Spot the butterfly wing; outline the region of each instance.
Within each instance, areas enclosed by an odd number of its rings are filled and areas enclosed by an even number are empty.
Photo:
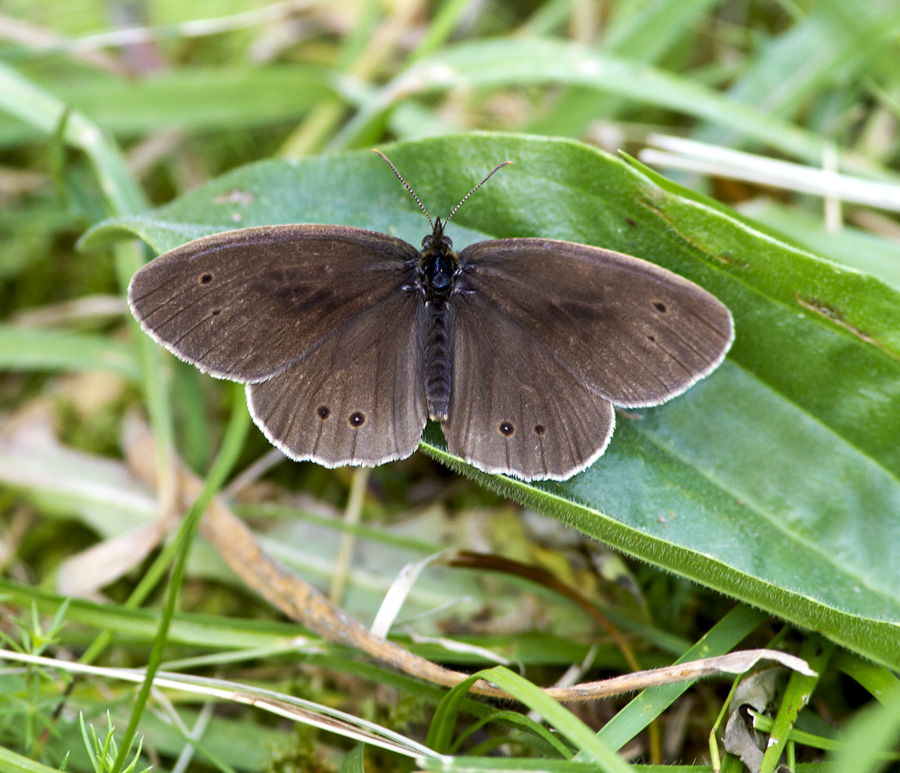
[[[455,297],[453,385],[445,429],[449,449],[485,471],[509,473],[524,479],[543,478],[565,479],[592,463],[605,449],[614,425],[613,403],[625,406],[656,405],[682,392],[721,363],[734,335],[730,313],[716,298],[687,280],[639,259],[584,245],[537,239],[483,241],[464,250],[460,256],[462,272]]]
[[[147,333],[179,357],[217,377],[246,382],[258,381],[273,376],[327,336],[414,280],[417,251],[407,243],[384,234],[349,227],[312,225],[250,227],[209,236],[187,243],[151,261],[134,275],[129,287],[128,298],[132,311]]]
[[[407,456],[415,449],[426,419],[418,314],[421,303],[412,288],[418,252],[405,242],[383,234],[338,226],[296,225],[244,229],[193,241],[152,261],[135,275],[129,289],[129,304],[144,329],[173,353],[215,376],[248,383],[248,403],[255,422],[275,445],[292,458],[313,460],[324,465],[375,464]]]
[[[612,403],[588,390],[556,360],[545,344],[507,315],[500,312],[490,299],[477,292],[464,293],[454,299],[452,386],[447,418],[442,424],[449,450],[485,472],[511,474],[526,480],[547,478],[564,479],[587,466],[603,453],[613,431],[614,417]]]
[[[731,313],[711,294],[682,277],[643,260],[596,247],[543,239],[511,239],[478,243],[461,252],[464,272],[460,290],[481,296],[501,315],[508,317],[546,347],[558,363],[592,391],[623,407],[654,406],[678,395],[721,363],[734,337]]]
[[[426,410],[420,327],[416,317],[423,309],[416,293],[396,293],[375,304],[272,378],[246,386],[251,415],[271,442],[293,459],[314,461],[328,467],[348,465],[374,465],[409,456],[416,448],[426,421]]]

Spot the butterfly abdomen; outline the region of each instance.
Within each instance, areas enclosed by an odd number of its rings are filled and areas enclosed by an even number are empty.
[[[427,405],[430,417],[434,420],[441,421],[446,420],[450,396],[452,372],[452,353],[451,349],[453,318],[453,310],[451,305],[444,301],[430,301],[425,305],[424,354],[424,379]]]

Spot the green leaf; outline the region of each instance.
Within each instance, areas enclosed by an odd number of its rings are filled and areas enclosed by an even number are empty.
[[[341,764],[340,773],[365,773],[364,757],[365,755],[365,744],[359,744],[349,751],[344,758]]]
[[[837,751],[830,755],[827,773],[839,773],[846,770],[852,770],[861,773],[874,773],[887,769],[884,764],[886,758],[896,760],[896,748],[900,732],[900,696],[894,694],[882,703],[872,703],[861,710],[843,730],[840,739],[842,743]]]
[[[839,231],[829,231],[820,218],[809,213],[796,206],[787,206],[771,200],[754,202],[752,206],[746,208],[746,213],[765,225],[817,253],[844,265],[880,278],[896,290],[900,290],[900,262],[897,258],[897,243],[873,233],[844,224]]]
[[[449,229],[457,247],[485,238],[539,236],[600,245],[649,259],[706,287],[728,305],[735,317],[737,339],[724,366],[686,394],[662,407],[618,414],[618,428],[604,457],[570,481],[529,484],[479,473],[448,455],[438,427],[428,427],[422,448],[501,493],[531,505],[620,550],[823,634],[859,653],[887,665],[900,661],[900,576],[894,564],[900,548],[900,443],[896,442],[900,408],[900,296],[874,277],[842,268],[783,243],[679,187],[650,177],[623,161],[574,142],[511,135],[473,134],[396,145],[389,155],[434,215],[444,215],[498,160],[514,160],[459,210]],[[235,227],[270,223],[317,222],[353,225],[392,233],[418,245],[428,226],[385,165],[369,152],[294,162],[264,162],[232,172],[184,198],[141,217],[118,219],[87,234],[90,243],[124,230],[139,235],[161,252],[198,236]]]
[[[709,13],[714,0],[653,0],[652,2],[618,3],[610,6],[610,16],[602,40],[602,50],[605,55],[614,55],[647,65],[656,65],[665,55],[670,72],[683,72],[691,66],[690,61],[683,61],[683,55],[673,63],[671,53],[674,47],[680,52],[689,51],[689,47],[684,45]],[[584,86],[572,86],[556,102],[553,110],[541,115],[528,126],[529,133],[575,137],[583,135],[600,114],[607,120],[630,117],[631,100],[611,93],[597,93],[596,87]]]
[[[17,71],[0,62],[0,112],[6,112],[39,133],[50,136],[57,134],[66,145],[82,150],[90,159],[105,196],[107,205],[115,214],[124,215],[140,211],[146,206],[144,197],[118,148],[104,136],[86,116],[69,108],[66,104],[20,75]]]
[[[694,683],[686,681],[646,688],[605,723],[598,735],[611,747],[619,751],[674,703]],[[680,656],[675,662],[684,663],[703,658],[726,654],[736,647],[743,639],[764,622],[761,614],[739,604],[719,619],[703,637]]]

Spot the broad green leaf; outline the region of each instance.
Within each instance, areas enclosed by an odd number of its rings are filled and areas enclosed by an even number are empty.
[[[771,200],[754,202],[744,209],[745,213],[761,223],[815,252],[841,264],[878,277],[896,290],[900,290],[900,263],[896,241],[845,224],[836,232],[827,230],[821,219],[795,206],[787,206]]]
[[[652,260],[708,288],[732,309],[737,338],[724,366],[682,396],[659,408],[619,413],[611,446],[595,465],[568,481],[530,484],[478,473],[447,454],[439,428],[429,427],[423,448],[490,487],[537,508],[618,549],[823,634],[857,652],[888,665],[900,661],[900,576],[894,565],[900,546],[900,446],[897,439],[900,410],[900,296],[882,282],[788,246],[673,184],[576,142],[510,135],[478,134],[425,140],[391,147],[389,154],[434,216],[443,215],[499,160],[513,160],[456,214],[449,231],[457,247],[487,237],[540,236],[600,245]],[[383,163],[369,152],[293,162],[265,162],[234,171],[191,194],[143,216],[111,221],[88,234],[88,244],[126,229],[163,251],[202,235],[236,227],[269,223],[318,222],[353,225],[391,232],[417,245],[428,229],[423,217]]]

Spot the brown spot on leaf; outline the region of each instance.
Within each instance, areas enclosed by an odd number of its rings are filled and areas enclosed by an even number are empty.
[[[813,298],[805,298],[795,292],[794,296],[797,303],[802,307],[838,325],[866,343],[873,345],[895,359],[900,359],[897,353],[890,350],[881,342],[848,321],[841,310],[823,301]]]

